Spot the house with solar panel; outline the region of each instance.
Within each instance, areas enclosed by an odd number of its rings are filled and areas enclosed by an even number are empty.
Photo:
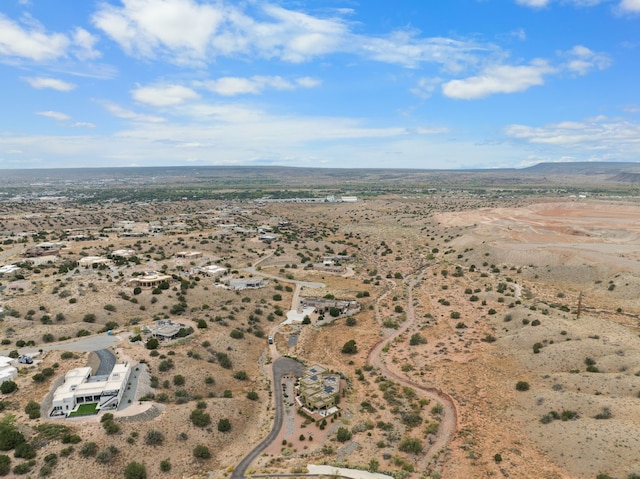
[[[302,406],[313,412],[330,413],[332,408],[335,408],[339,400],[341,389],[341,375],[329,372],[324,368],[315,364],[305,370],[299,382],[299,396]]]

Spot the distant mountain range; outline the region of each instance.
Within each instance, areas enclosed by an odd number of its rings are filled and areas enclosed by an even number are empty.
[[[374,185],[418,187],[502,187],[535,186],[552,188],[588,186],[625,187],[640,185],[640,163],[626,162],[567,162],[563,163],[541,163],[525,168],[456,170],[402,169],[361,169],[311,168],[276,166],[191,166],[42,169],[0,170],[0,186],[29,186],[42,188],[81,185],[101,188],[167,184],[188,186],[222,184],[237,190],[243,186],[265,188],[292,187],[298,189],[305,188],[354,185]]]

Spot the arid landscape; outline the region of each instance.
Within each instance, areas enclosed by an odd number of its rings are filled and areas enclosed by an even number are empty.
[[[153,181],[119,180],[116,188],[77,176],[73,187],[47,172],[46,186],[32,187],[26,173],[7,175],[0,204],[0,267],[13,265],[0,278],[0,356],[31,355],[34,364],[17,364],[16,388],[0,395],[2,433],[22,436],[14,445],[0,439],[8,476],[69,478],[130,476],[132,462],[144,468],[148,477],[221,478],[233,476],[235,467],[272,429],[280,384],[273,384],[273,363],[284,356],[337,373],[343,378],[335,414],[324,416],[302,409],[293,396],[295,378],[284,382],[283,428],[245,472],[245,476],[304,474],[322,464],[407,478],[630,478],[640,474],[640,191],[621,165],[617,170],[595,167],[594,173],[582,169],[568,182],[569,170],[530,170],[514,183],[517,172],[463,173],[366,172],[337,180],[334,171],[321,174],[313,191],[313,172],[296,171],[291,180],[248,174],[245,189],[237,172],[189,185],[185,175],[155,176]],[[131,364],[132,372],[122,404],[116,410],[74,418],[49,417],[52,394],[68,370],[89,365],[96,370],[101,360],[78,340],[104,341],[119,362]],[[357,302],[358,312],[303,310],[300,297]],[[180,336],[153,345],[152,331],[166,319],[182,325]],[[137,286],[152,271],[167,278],[153,287]],[[258,288],[233,286],[254,279],[263,279]]]

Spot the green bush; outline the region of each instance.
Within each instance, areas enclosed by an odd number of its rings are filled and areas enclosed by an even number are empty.
[[[205,460],[210,458],[211,456],[210,450],[206,446],[202,445],[198,445],[194,448],[193,453],[194,457]]]
[[[344,427],[340,427],[336,433],[336,437],[337,441],[341,442],[345,442],[350,440],[352,436],[352,434],[350,430]]]
[[[240,339],[244,338],[244,334],[243,331],[236,329],[235,329],[230,332],[230,337],[234,339]]]
[[[0,455],[0,476],[4,476],[8,475],[11,470],[10,463],[11,465],[11,460],[9,456],[5,455]]]
[[[257,392],[253,391],[249,391],[247,394],[247,399],[251,400],[253,401],[258,400],[259,397]]]
[[[82,441],[81,437],[78,435],[72,434],[66,433],[68,434],[64,434],[61,438],[61,442],[64,444],[76,444]]]
[[[26,442],[22,442],[17,444],[14,451],[14,455],[16,458],[31,459],[36,458],[36,452],[32,446],[32,445]]]
[[[15,448],[20,444],[25,442],[25,438],[17,429],[15,425],[12,421],[8,420],[8,416],[4,416],[6,417],[0,422],[0,451],[7,451]]]
[[[211,425],[211,419],[210,415],[199,408],[196,409],[191,412],[190,417],[193,424],[198,427],[205,427]]]
[[[164,440],[164,435],[160,431],[152,429],[148,431],[145,437],[145,445],[157,446],[162,444]]]
[[[229,420],[225,418],[223,418],[218,421],[217,428],[219,432],[227,432],[231,430],[231,424]]]
[[[95,456],[98,450],[98,445],[94,442],[88,442],[84,444],[83,445],[79,452],[81,456],[86,457],[90,457]]]
[[[34,400],[30,400],[25,407],[25,413],[27,413],[30,419],[36,419],[40,417],[40,405],[36,402]]]
[[[356,354],[358,351],[357,347],[356,342],[353,338],[344,344],[341,350],[343,354]]]
[[[158,348],[159,346],[159,340],[155,338],[150,338],[146,343],[145,345],[146,349],[150,350],[154,350]]]
[[[246,372],[244,371],[238,371],[234,374],[234,378],[238,380],[243,380],[243,381],[248,379],[248,376]]]
[[[528,382],[524,381],[518,381],[516,384],[516,390],[519,391],[523,392],[524,391],[528,391],[530,388],[530,386]]]
[[[146,467],[142,464],[134,461],[129,463],[126,467],[124,473],[126,479],[146,479],[147,477]]]
[[[0,384],[0,392],[4,394],[9,394],[17,390],[17,383],[13,382],[15,381],[5,381]]]
[[[398,447],[400,451],[412,454],[418,454],[422,452],[423,448],[423,444],[419,439],[415,438],[405,437],[400,443]]]
[[[73,352],[67,351],[63,352],[62,352],[60,357],[64,360],[71,359],[75,356],[74,355]]]
[[[184,376],[180,375],[175,375],[173,378],[173,384],[176,386],[182,386],[185,384],[185,380]]]
[[[168,472],[170,471],[172,467],[171,462],[167,459],[160,462],[160,468],[161,472]]]

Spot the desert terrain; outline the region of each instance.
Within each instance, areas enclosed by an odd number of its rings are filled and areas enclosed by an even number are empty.
[[[22,269],[0,278],[2,355],[34,354],[34,365],[19,364],[16,390],[0,396],[3,423],[14,425],[35,453],[22,458],[9,448],[10,475],[61,477],[126,477],[126,467],[134,461],[145,466],[148,477],[229,477],[237,463],[271,431],[274,412],[271,367],[276,354],[296,358],[307,366],[317,364],[342,375],[346,386],[339,399],[339,412],[325,422],[302,415],[289,393],[282,431],[247,471],[247,475],[305,474],[310,463],[380,472],[399,478],[473,477],[624,478],[640,473],[640,352],[638,292],[640,285],[640,203],[634,195],[538,194],[471,193],[448,188],[428,193],[383,193],[353,202],[318,203],[180,198],[160,201],[85,201],[13,198],[0,202],[0,265],[16,264]],[[93,353],[73,350],[77,338],[105,336],[111,330],[117,359],[135,365],[135,399],[113,414],[117,432],[100,422],[104,414],[73,419],[47,418],[46,400],[65,371],[97,362]],[[336,298],[359,302],[359,313],[323,321],[312,313],[308,324],[281,324],[300,297]],[[193,333],[150,349],[129,339],[167,318],[192,328]],[[129,281],[153,270],[173,277],[167,290],[135,289]],[[26,263],[26,252],[45,242],[63,242],[53,261]],[[223,287],[227,279],[267,278],[264,288],[235,291]],[[341,271],[315,266],[327,257],[350,258]],[[223,277],[209,277],[198,269],[212,264],[224,267]],[[42,405],[40,417],[29,418],[29,401]],[[82,258],[108,258],[105,264],[81,265]],[[78,444],[63,443],[64,434],[80,436]],[[124,260],[112,254],[123,248],[134,252]],[[354,339],[357,351],[343,352],[344,344]],[[210,419],[196,425],[194,410]],[[265,230],[277,239],[260,241]],[[231,427],[221,431],[222,419]],[[184,252],[200,253],[184,259]],[[273,334],[273,350],[266,341]]]

